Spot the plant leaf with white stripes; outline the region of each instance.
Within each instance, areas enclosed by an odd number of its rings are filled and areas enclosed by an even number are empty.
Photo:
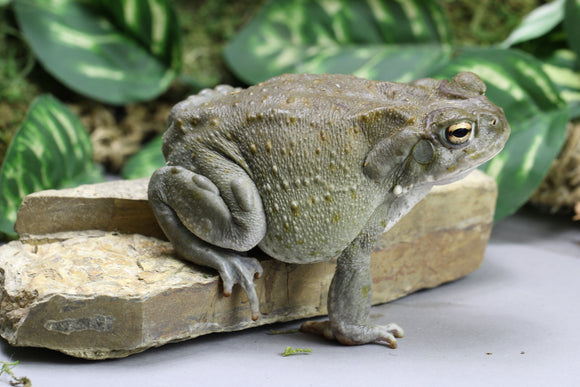
[[[542,63],[531,56],[515,50],[473,48],[463,50],[444,68],[432,75],[450,78],[459,71],[473,71],[483,79],[487,86],[487,96],[494,103],[503,108],[511,128],[511,135],[503,151],[481,168],[495,178],[498,184],[499,192],[496,214],[496,221],[514,212],[525,203],[544,177],[561,148],[565,137],[568,109],[549,77],[542,70]]]
[[[565,9],[564,28],[566,32],[569,45],[579,58],[580,56],[580,0],[566,0]]]
[[[543,69],[554,83],[559,91],[561,96],[567,103],[569,107],[569,119],[574,119],[580,117],[580,63],[574,52],[570,50],[562,49],[554,51],[550,57],[544,60]]]
[[[18,209],[24,196],[34,192],[46,189],[61,188],[102,181],[102,174],[92,161],[92,148],[88,135],[77,117],[64,105],[48,94],[37,98],[32,104],[24,122],[15,135],[7,152],[0,174],[0,232],[14,237],[13,227]]]
[[[121,175],[126,179],[136,179],[151,176],[155,170],[165,165],[165,159],[162,152],[162,136],[160,135],[151,141],[139,152],[130,158],[121,171]]]
[[[410,0],[405,1],[383,0],[279,0],[269,2],[254,19],[225,48],[225,58],[237,76],[249,84],[253,84],[286,72],[331,73],[348,73],[370,79],[409,81],[426,75],[434,68],[446,62],[451,54],[448,23],[440,7],[434,1]]]
[[[168,0],[20,0],[13,3],[16,16],[22,31],[42,65],[63,84],[79,93],[107,103],[118,104],[151,99],[165,91],[179,71],[181,58],[179,32],[176,16]]]
[[[565,0],[555,0],[555,1],[545,4],[535,9],[525,17],[521,23],[508,37],[505,41],[501,43],[501,46],[507,48],[523,42],[535,39],[546,34],[552,30],[564,20],[564,4]]]

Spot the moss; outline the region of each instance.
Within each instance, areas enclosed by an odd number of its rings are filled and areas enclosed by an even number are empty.
[[[20,363],[19,361],[11,362],[1,361],[0,375],[6,373],[13,379],[9,381],[9,385],[16,386],[31,387],[32,383],[28,377],[18,377],[13,373],[12,368]]]
[[[362,289],[362,294],[364,298],[368,298],[369,294],[370,294],[371,288],[370,286],[364,286]]]
[[[295,349],[289,346],[288,345],[285,349],[285,350],[282,355],[284,357],[300,354],[308,354],[312,353],[312,349],[305,349],[297,348]]]
[[[215,0],[211,1],[195,0],[174,0],[180,16],[180,23],[182,31],[183,61],[182,73],[184,78],[191,78],[200,86],[208,87],[221,83],[236,84],[237,82],[226,66],[222,53],[227,43],[251,18],[261,7],[267,1],[263,0]]]
[[[512,0],[508,1],[496,0],[483,0],[479,1],[467,0],[437,0],[443,8],[450,22],[455,43],[459,45],[491,45],[503,41],[528,13],[537,7],[547,2],[540,0]]]

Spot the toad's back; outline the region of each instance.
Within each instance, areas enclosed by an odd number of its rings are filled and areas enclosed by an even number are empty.
[[[376,137],[384,137],[389,127],[398,128],[414,114],[409,98],[419,98],[425,89],[406,85],[402,90],[400,84],[371,81],[345,75],[324,75],[288,74],[244,90],[222,94],[207,95],[196,104],[190,101],[175,108],[172,114],[172,123],[164,139],[164,153],[170,165],[179,165],[214,179],[220,179],[220,164],[233,162],[238,165],[250,176],[259,191],[267,218],[268,231],[260,246],[269,254],[281,260],[291,261],[302,260],[310,262],[332,258],[354,239],[371,214],[384,198],[384,193],[362,173],[362,166],[369,149]],[[373,133],[379,121],[381,133]],[[415,89],[415,94],[409,94],[406,89]]]
[[[380,135],[370,130],[377,119],[385,120],[385,105],[401,92],[399,84],[371,81],[344,75],[302,75],[285,75],[244,90],[226,94],[207,95],[196,104],[189,102],[175,108],[172,114],[172,122],[164,140],[164,152],[169,165],[179,165],[214,179],[220,179],[220,164],[234,162],[250,176],[259,191],[267,218],[268,230],[260,246],[269,254],[281,260],[296,262],[311,262],[328,259],[338,254],[354,239],[371,214],[384,198],[384,193],[362,173],[362,165],[375,136],[383,137],[387,127],[399,127],[409,116],[409,103],[404,110],[394,102],[386,118],[393,121],[391,125],[382,124]],[[375,112],[381,108],[380,118]]]

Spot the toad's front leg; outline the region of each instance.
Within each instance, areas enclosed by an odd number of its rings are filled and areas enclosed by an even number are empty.
[[[376,241],[382,230],[375,224],[370,224],[342,253],[338,259],[336,271],[329,290],[328,303],[329,321],[315,322],[310,321],[303,324],[301,330],[305,332],[312,332],[347,345],[357,345],[371,343],[386,344],[392,348],[397,348],[397,338],[403,337],[404,332],[397,324],[389,324],[385,326],[369,324],[369,319],[372,297],[372,279],[370,271],[370,254],[374,247]],[[379,215],[381,211],[377,211]]]

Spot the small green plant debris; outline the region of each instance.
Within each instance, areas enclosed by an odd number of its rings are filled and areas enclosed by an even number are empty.
[[[6,373],[13,379],[9,381],[11,386],[15,386],[32,387],[32,383],[28,377],[18,377],[13,373],[12,368],[20,363],[19,361],[9,362],[1,361],[0,375]]]
[[[300,332],[299,331],[299,329],[282,330],[278,330],[270,329],[268,333],[270,335],[291,334]]]
[[[312,353],[312,349],[304,349],[296,348],[296,349],[289,346],[288,345],[285,349],[284,353],[281,355],[284,357],[300,354]]]

